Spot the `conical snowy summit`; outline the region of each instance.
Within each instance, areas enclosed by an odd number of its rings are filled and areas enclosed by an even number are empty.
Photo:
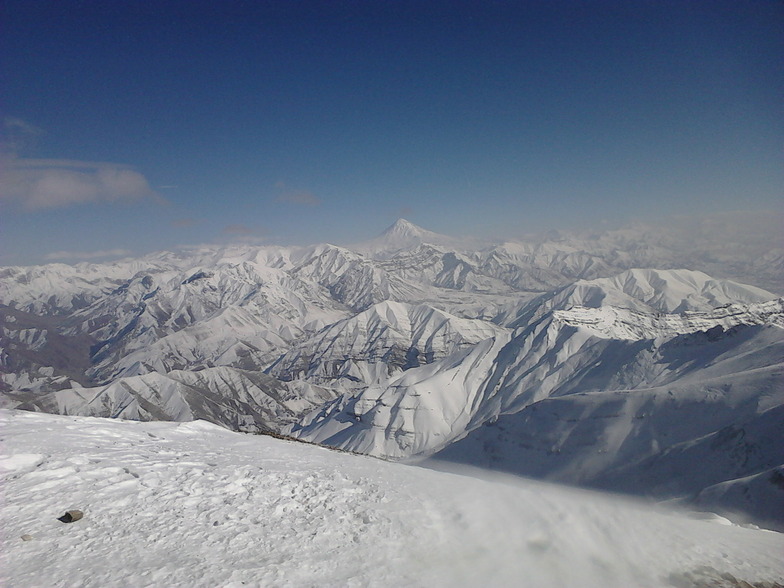
[[[451,246],[457,246],[458,240],[454,238],[425,229],[400,217],[394,224],[389,227],[379,236],[371,240],[352,246],[351,249],[364,254],[370,257],[379,258],[389,257],[402,250],[411,249],[423,244]]]

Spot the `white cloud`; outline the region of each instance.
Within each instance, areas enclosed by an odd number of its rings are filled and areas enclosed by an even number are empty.
[[[0,139],[0,147],[3,151],[17,155],[26,153],[34,148],[39,138],[44,134],[43,130],[17,117],[5,117],[2,122],[2,139]]]
[[[82,251],[66,251],[64,250],[52,252],[45,255],[44,258],[49,261],[60,260],[86,260],[102,258],[117,257],[123,257],[131,255],[133,252],[126,249],[113,249],[109,250],[102,250],[86,252]]]
[[[0,162],[0,202],[5,202],[27,211],[36,211],[89,203],[131,201],[147,198],[161,199],[150,186],[146,178],[130,166],[112,163],[46,159],[27,159],[10,156]]]

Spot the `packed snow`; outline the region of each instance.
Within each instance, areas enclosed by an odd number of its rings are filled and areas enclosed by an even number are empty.
[[[140,422],[59,416],[2,409],[0,472],[3,491],[2,584],[9,587],[220,586],[485,586],[678,587],[755,585],[768,587],[784,583],[784,534],[735,525],[720,517],[665,509],[610,496],[514,478],[485,480],[457,473],[435,471],[273,438],[236,433],[202,421],[188,423]],[[57,519],[69,510],[82,510],[84,517],[70,524]]]

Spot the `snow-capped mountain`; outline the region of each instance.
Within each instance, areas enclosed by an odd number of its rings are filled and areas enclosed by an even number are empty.
[[[332,324],[298,345],[275,362],[268,370],[270,374],[287,381],[303,378],[311,382],[327,384],[339,381],[364,387],[371,383],[387,380],[391,376],[413,367],[428,363],[503,332],[502,328],[481,320],[459,318],[427,305],[414,306],[400,302],[385,301],[351,317]]]
[[[308,422],[293,429],[296,436],[354,451],[395,458],[433,454],[483,424],[504,414],[516,412],[547,397],[595,391],[632,389],[675,382],[688,375],[699,379],[717,368],[705,364],[716,360],[713,354],[727,350],[721,345],[710,345],[717,339],[730,339],[728,346],[734,351],[740,341],[760,330],[763,341],[784,339],[784,299],[769,302],[725,307],[706,312],[693,312],[676,315],[653,315],[611,307],[593,309],[581,307],[551,312],[512,334],[500,335],[421,368],[412,369],[381,384],[371,386],[358,395],[345,395],[311,415]],[[750,364],[756,370],[781,360],[775,353],[766,352]],[[731,368],[719,375],[733,374],[739,367],[733,361]],[[741,331],[746,335],[733,339]],[[694,346],[683,343],[694,340]]]
[[[777,284],[778,250],[756,236],[743,237],[730,226],[651,229],[645,227],[490,244],[442,236],[400,219],[377,239],[351,248],[325,244],[302,247],[249,246],[201,247],[102,264],[0,268],[0,403],[4,406],[68,414],[155,420],[206,419],[235,429],[285,431],[316,442],[392,458],[432,456],[576,483],[733,506],[751,514],[753,506],[739,504],[746,495],[770,496],[782,458],[765,444],[780,421],[782,301],[759,285]],[[693,456],[714,465],[705,476],[689,476],[684,463]],[[727,279],[751,275],[759,277],[755,287]],[[666,482],[672,468],[684,473],[675,484]],[[722,430],[743,430],[725,443]],[[712,277],[702,268],[718,268],[722,273]],[[623,482],[646,479],[645,488]],[[724,242],[734,235],[736,247]]]
[[[678,270],[632,269],[610,277],[591,280],[580,280],[539,296],[524,304],[507,323],[512,328],[526,325],[550,311],[569,309],[578,306],[592,308],[609,306],[654,314],[661,313],[677,313],[687,311],[705,311],[735,303],[750,303],[768,301],[774,298],[773,294],[762,289],[726,280],[716,280],[700,271]]]
[[[379,259],[392,257],[397,253],[417,248],[419,246],[425,244],[461,248],[460,240],[424,229],[404,219],[400,218],[380,235],[374,239],[352,246],[352,249],[370,258]]]
[[[194,371],[171,371],[165,374],[155,372],[120,378],[110,384],[91,388],[75,386],[46,393],[17,392],[12,395],[16,402],[15,408],[68,415],[72,414],[138,420],[189,421],[201,419],[220,424],[235,430],[251,432],[276,431],[284,424],[294,422],[305,413],[334,398],[334,391],[302,382],[282,382],[261,372],[240,370],[228,367],[217,367]]]
[[[775,468],[784,465],[784,454],[775,439],[782,431],[780,413],[784,403],[784,301],[760,290],[710,279],[699,272],[633,271],[619,277],[569,289],[566,296],[545,297],[537,311],[525,310],[514,333],[500,335],[428,365],[413,369],[355,395],[344,395],[315,411],[290,430],[292,434],[307,440],[388,458],[429,456],[568,482],[671,498],[699,498],[707,505],[710,487],[771,471],[767,493],[781,499],[780,485],[776,485]],[[713,465],[699,475],[689,475],[685,459],[679,476],[672,476],[677,448],[719,434],[727,427],[739,427],[725,444],[705,444],[713,453]],[[773,525],[784,526],[773,499],[753,506]],[[655,309],[708,308],[728,294],[756,302],[740,302],[703,310],[662,313]],[[757,431],[757,441],[743,441],[746,429]],[[750,512],[741,502],[732,508]]]

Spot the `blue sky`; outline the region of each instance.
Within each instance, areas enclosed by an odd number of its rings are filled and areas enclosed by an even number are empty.
[[[243,240],[264,243],[355,242],[376,235],[401,216],[437,232],[487,237],[678,214],[733,210],[781,210],[784,143],[784,3],[773,1],[620,0],[616,1],[387,1],[169,2],[4,0],[0,15],[0,111],[3,121],[0,186],[1,265],[89,259],[197,244]]]

